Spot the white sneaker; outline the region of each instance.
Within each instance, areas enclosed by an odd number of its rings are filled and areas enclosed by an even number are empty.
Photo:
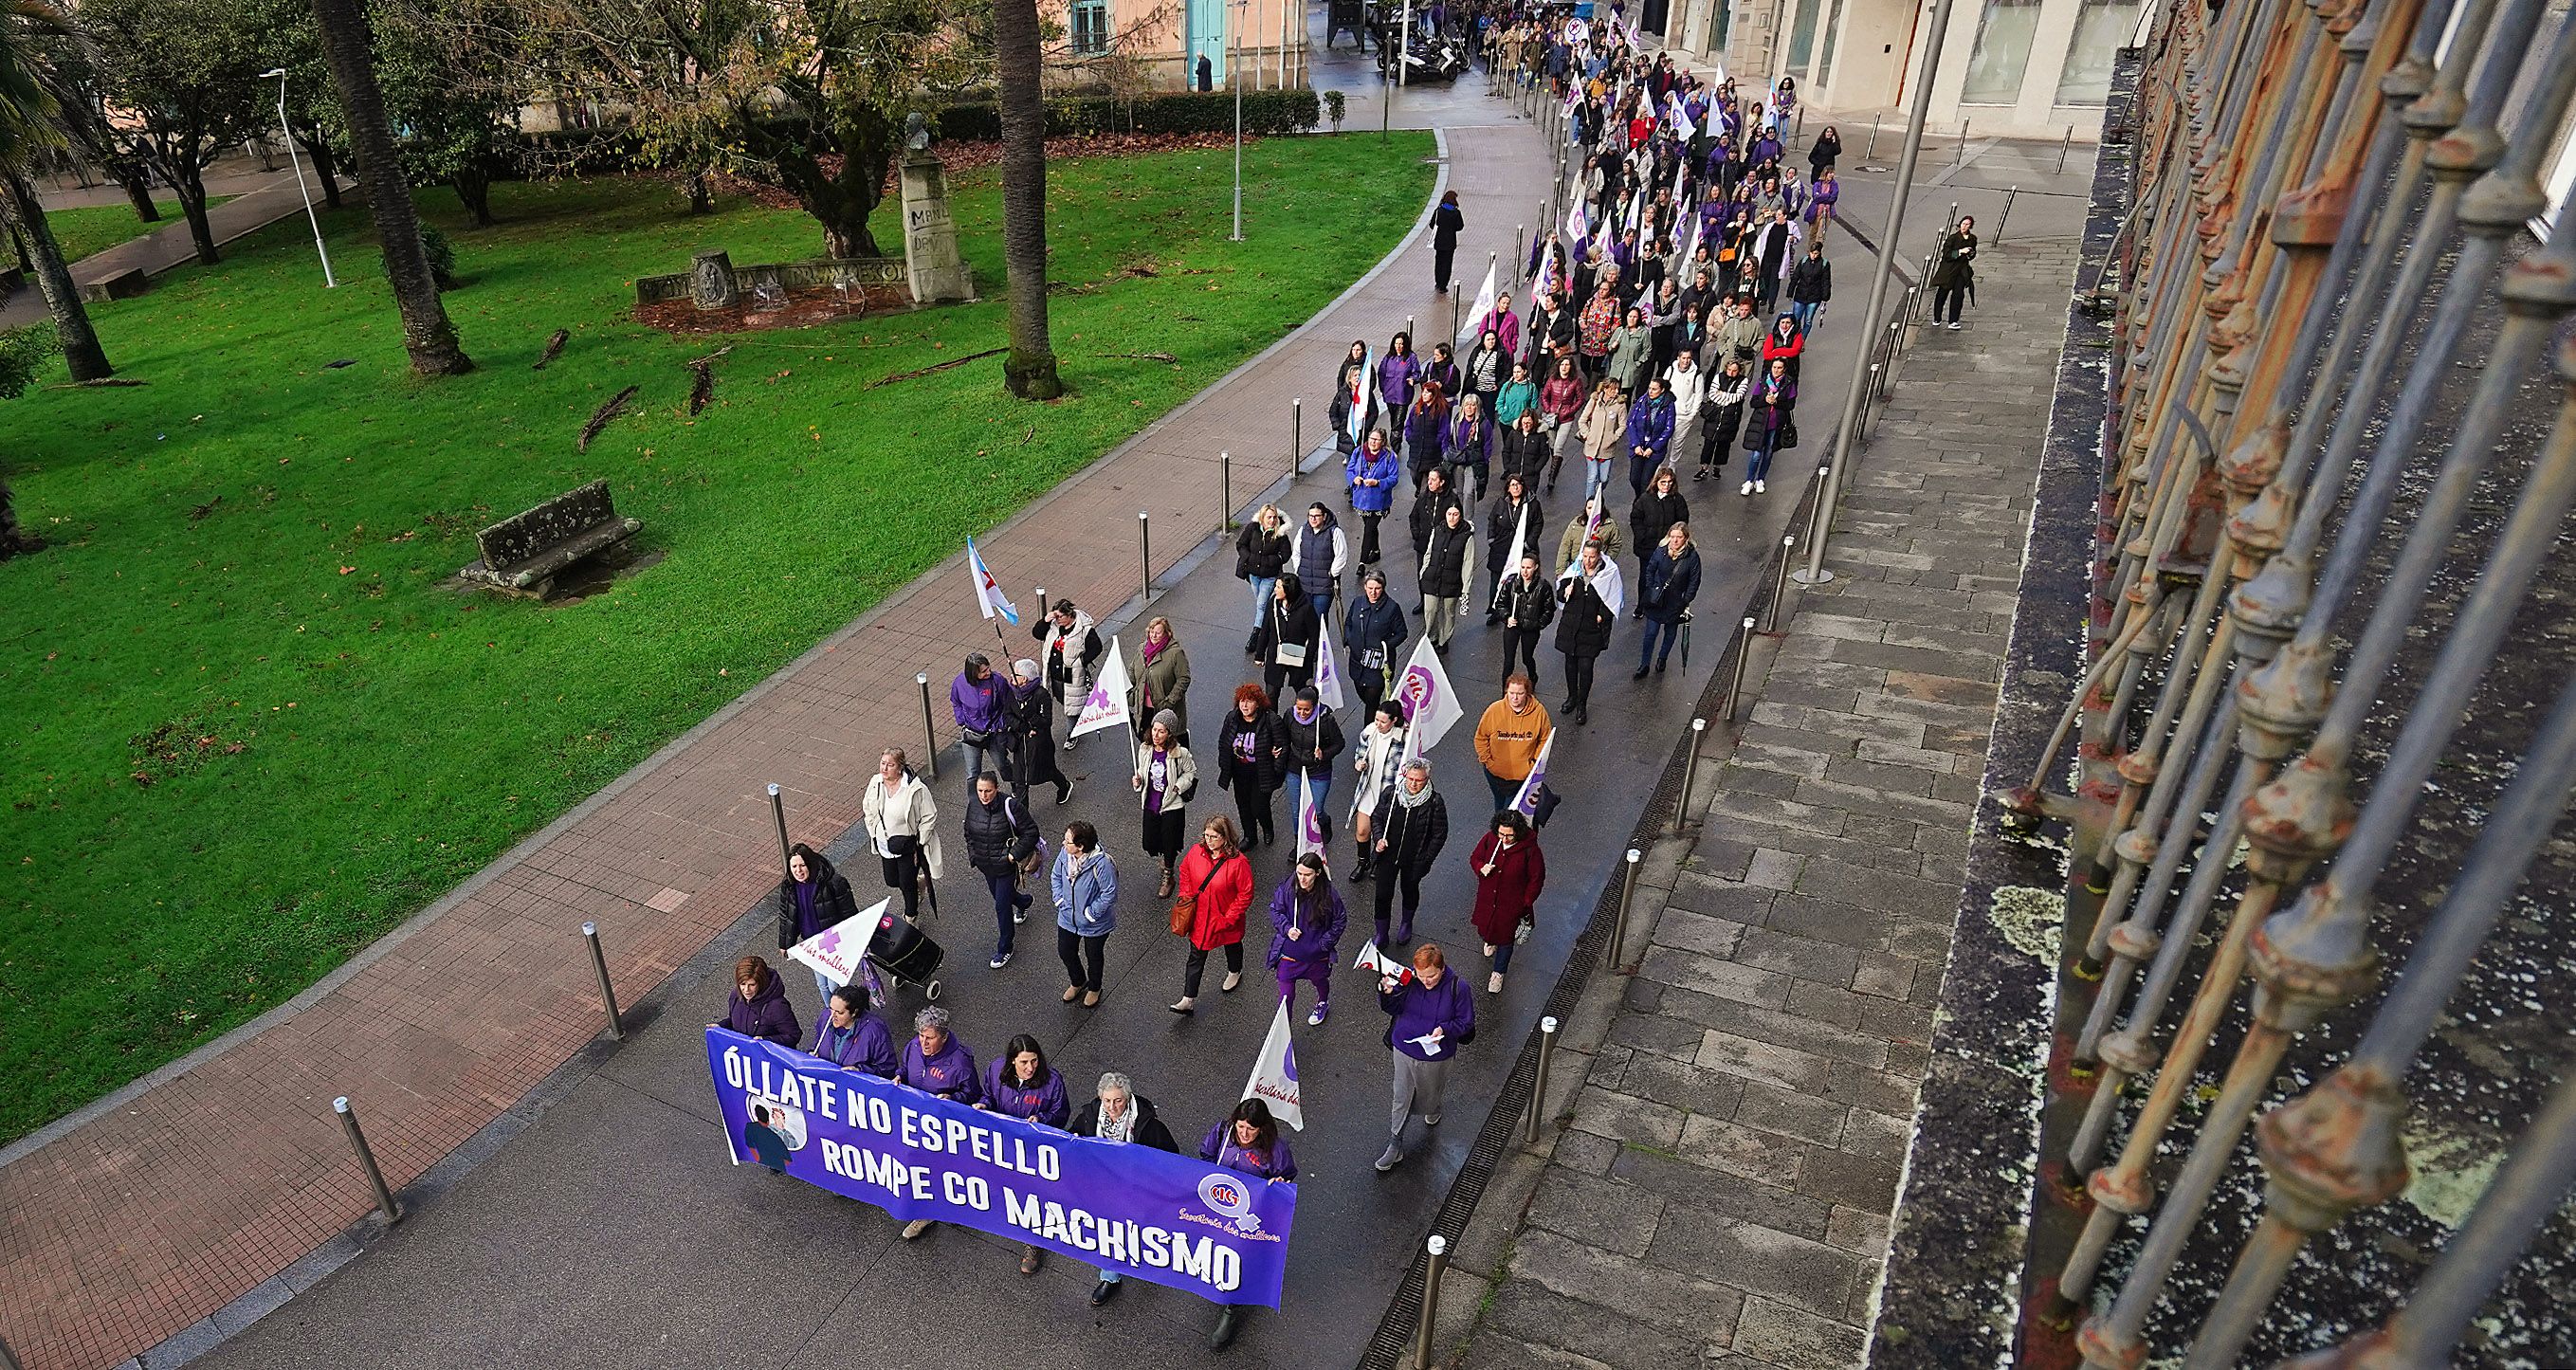
[[[1748,480],[1742,483],[1740,487],[1739,494],[1745,496],[1750,496],[1754,490],[1754,483]]]
[[[1755,481],[1753,487],[1756,494],[1767,493],[1767,482],[1761,481]]]

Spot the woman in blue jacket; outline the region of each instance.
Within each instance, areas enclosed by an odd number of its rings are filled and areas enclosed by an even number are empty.
[[[1362,446],[1350,453],[1345,466],[1351,505],[1363,526],[1359,562],[1362,573],[1380,561],[1379,525],[1391,508],[1394,493],[1402,479],[1401,465],[1382,430],[1370,429]]]
[[[1650,668],[1660,674],[1681,631],[1680,623],[1702,585],[1702,561],[1683,524],[1674,523],[1644,561],[1636,614],[1645,624],[1640,662],[1633,678],[1643,678]]]
[[[1105,939],[1115,927],[1115,905],[1118,891],[1117,874],[1109,856],[1100,850],[1096,827],[1085,820],[1069,823],[1049,877],[1057,910],[1058,950],[1071,982],[1061,998],[1068,1004],[1080,998],[1087,1008],[1101,1003]]]

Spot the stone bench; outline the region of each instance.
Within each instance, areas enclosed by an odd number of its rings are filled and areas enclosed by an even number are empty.
[[[96,303],[137,297],[147,292],[150,286],[149,274],[138,268],[125,268],[79,286],[78,293],[83,302]]]
[[[483,559],[463,568],[459,575],[468,582],[536,598],[544,598],[556,576],[575,564],[626,541],[640,531],[642,521],[615,513],[608,483],[603,478],[554,498],[479,531],[476,541]]]

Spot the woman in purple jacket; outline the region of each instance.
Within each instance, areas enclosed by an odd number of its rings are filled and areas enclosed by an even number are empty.
[[[949,1031],[951,1016],[946,1009],[933,1006],[920,1009],[914,1017],[915,1035],[904,1045],[897,1082],[958,1103],[980,1105],[983,1100],[974,1059],[970,1050]],[[935,1224],[930,1219],[909,1220],[901,1233],[903,1240],[915,1240]]]
[[[817,1035],[809,1053],[823,1060],[884,1079],[894,1079],[899,1065],[890,1033],[881,1020],[869,1012],[870,1002],[865,988],[856,984],[838,986],[831,993],[824,1021],[818,1024]]]
[[[762,957],[747,954],[736,963],[735,990],[729,995],[726,1019],[709,1026],[721,1026],[745,1036],[767,1040],[794,1050],[802,1040],[801,1026],[785,994],[783,983]]]
[[[1004,1055],[990,1063],[984,1082],[984,1098],[977,1107],[1061,1130],[1066,1126],[1071,1112],[1067,1091],[1060,1073],[1046,1062],[1042,1049],[1033,1037],[1023,1033],[1009,1040]],[[1043,1251],[1035,1245],[1025,1245],[1020,1267],[1024,1275],[1036,1275],[1043,1264]]]
[[[1402,415],[1411,404],[1414,386],[1420,376],[1421,359],[1414,354],[1410,333],[1400,331],[1392,335],[1388,348],[1377,363],[1376,383],[1380,410],[1384,415]],[[1404,436],[1400,428],[1391,435],[1400,446]]]
[[[1326,1022],[1335,951],[1347,924],[1346,905],[1329,880],[1322,857],[1312,852],[1301,855],[1273,894],[1269,908],[1274,934],[1266,959],[1275,972],[1281,995],[1293,1015],[1296,984],[1303,979],[1314,986],[1316,1001],[1308,1021],[1311,1026]]]
[[[1386,1040],[1391,1049],[1394,1072],[1390,1142],[1374,1167],[1381,1172],[1390,1171],[1405,1158],[1402,1135],[1411,1116],[1419,1111],[1428,1127],[1436,1127],[1440,1120],[1446,1073],[1459,1048],[1472,1041],[1475,1029],[1473,999],[1462,979],[1447,972],[1443,951],[1434,943],[1425,943],[1414,951],[1411,974],[1383,976],[1379,983],[1380,1006],[1392,1017]]]
[[[1295,1180],[1298,1170],[1292,1154],[1264,1100],[1250,1097],[1239,1102],[1226,1121],[1212,1127],[1198,1151],[1199,1159],[1274,1183]],[[1232,1342],[1240,1328],[1243,1306],[1222,1304],[1218,1321],[1207,1342],[1212,1350],[1222,1350]]]

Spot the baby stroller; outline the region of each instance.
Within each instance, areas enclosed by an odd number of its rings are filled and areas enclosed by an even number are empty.
[[[941,945],[891,905],[880,915],[862,963],[862,974],[872,1002],[884,1003],[888,988],[899,988],[907,984],[920,984],[926,999],[936,1001],[942,988],[937,976],[945,956]]]

